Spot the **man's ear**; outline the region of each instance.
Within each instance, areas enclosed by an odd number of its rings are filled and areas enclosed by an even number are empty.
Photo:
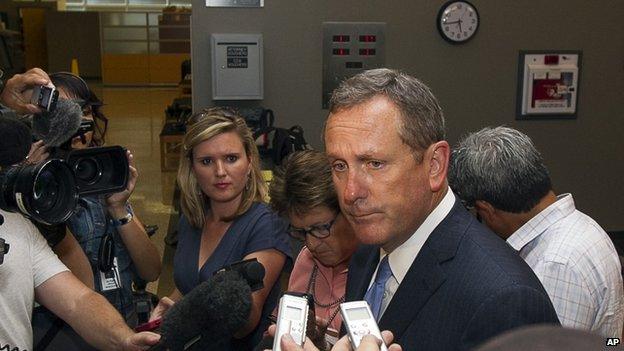
[[[425,156],[429,163],[429,178],[431,190],[434,192],[440,191],[442,188],[447,186],[446,178],[447,174],[450,152],[450,147],[447,141],[439,141],[430,146],[425,153]]]
[[[490,223],[495,216],[497,215],[497,211],[489,202],[481,200],[476,200],[475,203],[475,209],[477,213],[486,223]]]

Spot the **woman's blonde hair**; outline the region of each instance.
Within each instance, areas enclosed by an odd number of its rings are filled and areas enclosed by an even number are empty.
[[[241,202],[237,211],[231,218],[225,220],[232,220],[243,214],[257,201],[264,201],[267,194],[267,186],[262,177],[260,166],[259,154],[252,135],[243,118],[231,110],[222,108],[210,108],[192,116],[187,124],[187,130],[183,138],[180,162],[177,176],[177,180],[181,193],[181,209],[191,225],[197,228],[203,228],[206,215],[210,205],[209,199],[202,191],[193,171],[193,150],[195,146],[218,135],[228,132],[235,132],[240,138],[247,156],[250,160],[251,170],[247,184],[243,190]]]

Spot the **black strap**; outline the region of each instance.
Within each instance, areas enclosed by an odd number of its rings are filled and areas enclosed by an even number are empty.
[[[267,127],[273,127],[274,123],[274,112],[270,109],[263,109],[261,116],[260,122],[259,129],[263,129]]]
[[[53,316],[54,320],[51,326],[46,333],[35,346],[33,351],[44,351],[58,333],[66,323],[60,318],[49,313]]]

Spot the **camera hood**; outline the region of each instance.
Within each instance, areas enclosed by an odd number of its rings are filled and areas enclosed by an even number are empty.
[[[75,177],[78,194],[79,196],[114,193],[124,190],[127,186],[129,174],[129,165],[126,154],[126,149],[120,146],[110,146],[81,149],[71,151],[66,158],[67,163],[73,172]]]

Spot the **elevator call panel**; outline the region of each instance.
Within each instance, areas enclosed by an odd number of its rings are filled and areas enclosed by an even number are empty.
[[[385,23],[379,22],[324,22],[322,26],[323,30],[323,72],[322,95],[322,108],[327,110],[333,90],[344,80],[365,70],[384,67],[385,63]]]

